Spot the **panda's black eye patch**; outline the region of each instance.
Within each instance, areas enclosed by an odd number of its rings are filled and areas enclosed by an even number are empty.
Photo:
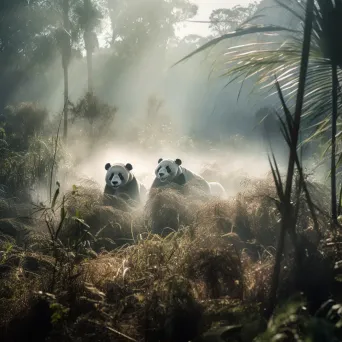
[[[159,172],[161,168],[160,166],[157,170],[157,172]]]
[[[171,173],[171,170],[169,166],[166,166],[166,169],[168,173]]]
[[[118,174],[120,179],[121,179],[122,182],[124,179],[123,175],[120,173]]]
[[[113,172],[109,178],[110,182],[111,181],[114,175],[114,174]]]

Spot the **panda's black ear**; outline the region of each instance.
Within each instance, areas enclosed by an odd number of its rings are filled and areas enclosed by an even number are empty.
[[[133,166],[129,163],[128,162],[125,166],[128,171],[129,171],[133,170]]]
[[[109,164],[108,162],[105,166],[105,170],[108,170],[111,166],[110,162]]]
[[[179,159],[176,159],[175,162],[179,167],[182,163],[183,162]]]
[[[158,160],[158,165],[162,160],[163,162],[163,158],[161,158]]]

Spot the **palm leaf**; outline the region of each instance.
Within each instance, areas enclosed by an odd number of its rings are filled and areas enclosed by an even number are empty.
[[[294,101],[297,95],[302,41],[302,31],[291,30],[287,28],[270,25],[265,27],[257,26],[242,29],[212,40],[174,64],[174,66],[207,49],[224,40],[228,40],[240,36],[244,36],[259,33],[276,33],[282,31],[295,34],[290,35],[285,43],[281,44],[277,41],[267,41],[260,43],[254,42],[227,48],[216,61],[221,71],[221,77],[228,78],[227,85],[239,80],[244,83],[245,79],[258,78],[255,88],[262,91],[269,90],[275,85],[274,75],[277,75],[278,81],[282,83],[282,89],[290,110],[293,110]],[[331,90],[331,60],[342,60],[340,55],[339,42],[342,37],[342,24],[335,20],[342,17],[342,0],[319,0],[314,3],[310,56],[307,75],[306,92],[303,105],[303,119],[305,124],[311,124],[326,118],[330,115],[332,106]],[[296,0],[274,0],[277,4],[291,14],[300,22],[304,22],[305,14],[305,4]],[[338,73],[339,82],[342,82],[342,72],[339,68]],[[342,111],[342,101],[338,102],[338,110]],[[269,96],[277,94],[276,89]],[[331,16],[333,11],[335,16]]]
[[[171,66],[173,67],[199,53],[207,49],[216,45],[221,41],[233,38],[244,36],[250,34],[262,33],[273,32],[285,31],[290,32],[297,32],[296,30],[292,30],[284,27],[272,25],[267,26],[261,25],[256,25],[254,26],[240,29],[230,33],[223,35],[220,37],[213,39],[194,51],[183,58]]]

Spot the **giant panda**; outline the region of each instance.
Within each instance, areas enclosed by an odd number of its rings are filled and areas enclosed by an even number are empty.
[[[129,162],[125,165],[120,163],[116,163],[112,165],[108,162],[105,166],[106,174],[105,179],[106,183],[104,191],[104,195],[123,197],[141,203],[145,198],[147,191],[144,185],[138,181],[132,172],[133,167]]]
[[[196,188],[200,189],[209,195],[220,197],[225,197],[225,191],[221,184],[214,182],[208,182],[200,176],[181,166],[183,162],[179,159],[174,160],[168,159],[163,160],[161,157],[158,161],[158,164],[155,170],[155,179],[151,187],[151,189],[161,188],[166,187],[171,184],[186,185],[184,184],[192,183]]]

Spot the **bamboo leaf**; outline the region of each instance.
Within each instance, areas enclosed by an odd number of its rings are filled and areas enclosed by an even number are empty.
[[[57,199],[59,195],[60,190],[60,186],[59,182],[56,182],[57,188],[53,197],[52,203],[51,205],[51,209],[53,210],[55,206]]]

